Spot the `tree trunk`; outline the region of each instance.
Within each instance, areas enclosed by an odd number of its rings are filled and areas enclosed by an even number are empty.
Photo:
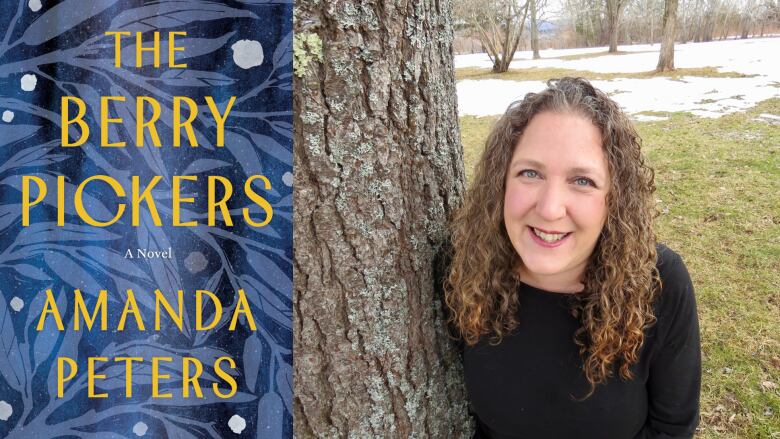
[[[669,70],[674,70],[674,47],[676,32],[676,17],[678,4],[678,0],[665,0],[664,12],[662,24],[663,28],[659,59],[656,71],[661,72]]]
[[[750,32],[750,20],[746,15],[741,18],[740,27],[741,28],[740,35],[741,39],[747,39]]]
[[[530,4],[529,9],[530,7],[531,21],[530,23],[531,27],[530,31],[531,35],[530,42],[533,53],[533,59],[540,59],[539,46],[538,26],[537,19],[538,12],[537,8],[537,4],[536,0],[529,0]]]
[[[680,39],[682,44],[686,44],[689,39],[689,31],[690,27],[687,22],[686,16],[686,12],[688,4],[683,0],[682,14],[681,23],[681,32]]]
[[[652,13],[651,12],[650,23],[650,45],[652,46],[654,42],[654,17]]]
[[[617,53],[617,49],[619,33],[619,23],[620,15],[623,4],[623,0],[607,0],[606,3],[608,24],[609,28],[608,30],[609,34],[609,53]]]
[[[453,32],[448,2],[389,2],[377,0],[346,0],[339,2],[299,2],[296,7],[296,39],[317,34],[322,41],[322,62],[310,61],[306,73],[294,81],[294,163],[295,167],[294,252],[294,420],[296,437],[470,437],[471,426],[468,418],[460,363],[455,348],[445,334],[439,299],[433,292],[432,262],[436,244],[446,237],[445,220],[460,202],[464,188],[464,175],[458,125],[452,50]],[[296,61],[305,54],[296,52]]]

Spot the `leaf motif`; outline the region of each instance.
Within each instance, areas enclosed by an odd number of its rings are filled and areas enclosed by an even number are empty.
[[[18,220],[21,216],[21,204],[0,204],[0,231],[5,229]]]
[[[16,142],[30,138],[41,128],[40,126],[26,125],[20,125],[2,124],[0,127],[0,147],[12,144]]]
[[[248,388],[254,392],[256,391],[257,380],[262,360],[263,347],[258,335],[254,333],[247,338],[245,342],[242,356],[243,360],[245,381]]]
[[[179,426],[175,423],[168,419],[168,417],[163,417],[162,420],[167,433],[167,437],[171,438],[182,439],[198,439],[198,436],[196,436],[187,430]]]
[[[185,175],[189,175],[202,173],[223,167],[230,166],[232,165],[227,162],[219,160],[213,159],[198,159],[191,163],[187,167],[182,174]]]
[[[208,21],[229,18],[258,18],[253,12],[232,8],[216,2],[197,0],[172,0],[164,2],[153,2],[141,7],[124,11],[115,17],[111,22],[110,29],[135,32],[144,32],[172,27],[179,27],[197,21]]]
[[[244,289],[248,300],[256,307],[269,317],[285,328],[292,330],[292,317],[291,308],[280,301],[264,284],[249,276],[241,276],[241,282],[246,284]]]
[[[278,201],[275,205],[275,207],[292,207],[292,194],[291,194],[284,197]]]
[[[34,167],[50,165],[70,158],[70,156],[63,154],[47,154],[58,145],[51,142],[45,144],[22,149],[0,166],[0,172],[2,172],[18,168],[27,167]]]
[[[16,263],[11,265],[18,273],[28,278],[36,280],[43,281],[50,280],[49,276],[38,268],[28,264],[22,263]]]
[[[265,135],[254,133],[249,133],[252,140],[261,152],[275,158],[284,164],[292,167],[292,152],[287,148],[283,146],[273,138]]]
[[[273,62],[274,68],[278,69],[287,65],[292,61],[292,49],[293,35],[292,31],[281,40],[275,50],[272,58]]]
[[[281,363],[276,373],[276,381],[277,389],[281,396],[288,413],[292,414],[293,412],[292,408],[293,388],[293,374],[291,365],[286,363]]]
[[[112,241],[120,237],[118,235],[110,232],[102,228],[65,223],[62,227],[53,222],[34,223],[21,231],[17,238],[17,242],[21,245],[31,245],[45,243],[59,243],[73,241],[79,242],[90,241]]]
[[[167,399],[157,399],[149,400],[147,404],[152,405],[170,407],[170,406],[179,407],[188,407],[213,404],[223,404],[227,402],[233,404],[237,404],[255,401],[258,398],[254,395],[238,391],[228,399],[218,398],[213,392],[203,391],[203,398],[194,398],[196,397],[185,398],[175,392],[173,394],[173,398]],[[220,388],[222,393],[227,393],[227,388]],[[282,437],[280,436],[268,436],[271,437]]]
[[[127,439],[127,436],[120,434],[112,432],[103,431],[95,432],[91,432],[79,431],[79,435],[80,439]]]
[[[113,276],[113,280],[116,286],[117,294],[122,297],[123,302],[126,298],[128,289],[133,291],[136,301],[143,307],[151,310],[155,307],[154,297],[149,287],[144,287],[122,276]],[[133,318],[127,322],[130,327],[135,328],[135,320]]]
[[[75,263],[71,258],[57,251],[48,251],[44,253],[44,260],[49,268],[66,283],[74,288],[79,289],[84,293],[97,296],[99,290],[104,288],[103,284],[96,279],[80,265]],[[109,295],[110,300],[113,297]]]
[[[11,315],[8,308],[4,294],[0,290],[0,373],[10,387],[17,391],[22,392],[26,384],[26,372],[23,365],[24,364],[13,325]]]
[[[264,168],[259,158],[256,150],[253,144],[245,137],[233,131],[226,129],[224,134],[225,136],[225,147],[234,157],[246,175],[253,175]]]
[[[258,405],[257,436],[258,439],[271,438],[279,438],[283,437],[284,408],[281,397],[275,392],[267,392],[260,400]]]
[[[283,121],[271,121],[271,127],[278,133],[289,139],[292,139],[292,126],[289,122]]]
[[[24,43],[31,46],[39,45],[68,31],[90,18],[98,14],[112,6],[118,0],[64,0],[48,10],[36,19],[25,31],[20,40]]]
[[[166,70],[158,79],[167,85],[182,87],[212,87],[232,85],[236,80],[218,72],[214,72],[195,70]]]
[[[279,292],[285,292],[292,291],[291,275],[288,275],[289,267],[285,268],[278,266],[276,262],[261,252],[248,247],[247,250],[247,260],[250,266],[254,267],[256,272],[262,276],[262,280],[271,286],[275,290]]]

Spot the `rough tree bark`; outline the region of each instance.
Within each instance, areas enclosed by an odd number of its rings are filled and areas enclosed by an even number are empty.
[[[664,8],[662,38],[660,50],[659,59],[656,70],[657,72],[661,72],[669,70],[674,70],[674,46],[676,34],[677,21],[676,19],[678,4],[678,0],[665,0],[665,6]]]
[[[313,62],[294,80],[294,163],[295,167],[294,252],[294,420],[296,437],[465,437],[471,435],[460,364],[451,341],[445,336],[439,299],[433,292],[432,263],[437,244],[446,236],[445,220],[460,202],[464,188],[464,175],[458,125],[452,49],[453,33],[448,1],[348,0],[336,2],[298,2],[295,17],[295,36],[302,41],[322,41],[322,62]]]

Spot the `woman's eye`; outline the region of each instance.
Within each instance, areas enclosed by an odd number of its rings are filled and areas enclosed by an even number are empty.
[[[522,170],[518,175],[529,178],[536,178],[538,177],[538,173],[536,171],[532,170]]]
[[[590,186],[595,187],[595,184],[591,179],[583,177],[579,177],[574,180],[574,181],[576,185],[581,186]]]

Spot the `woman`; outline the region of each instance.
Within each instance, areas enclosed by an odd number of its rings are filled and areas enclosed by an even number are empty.
[[[454,219],[450,271],[445,288],[451,323],[463,342],[464,373],[472,409],[477,419],[477,438],[691,438],[697,425],[700,382],[700,344],[693,288],[685,266],[677,254],[657,242],[651,225],[655,213],[653,171],[644,164],[638,136],[618,105],[583,79],[565,78],[549,82],[547,89],[513,104],[494,126],[464,204]]]

